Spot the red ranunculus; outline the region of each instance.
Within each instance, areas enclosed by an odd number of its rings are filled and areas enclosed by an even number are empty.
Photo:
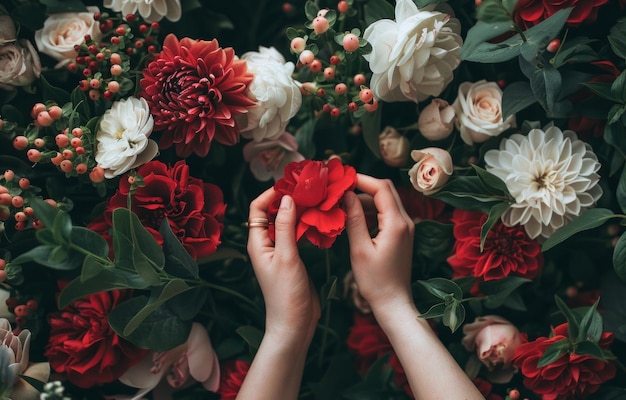
[[[270,238],[274,240],[275,229],[273,223],[277,214],[281,199],[285,195],[291,195],[296,206],[297,218],[296,236],[298,241],[303,235],[313,244],[321,248],[329,248],[345,227],[346,217],[345,211],[340,207],[344,194],[348,191],[353,190],[356,184],[356,171],[353,167],[345,165],[336,157],[327,162],[311,160],[290,163],[285,166],[284,177],[278,180],[274,185],[275,197],[269,208],[269,217],[270,221],[269,232]]]
[[[213,140],[226,145],[235,145],[239,140],[239,129],[235,121],[236,117],[256,105],[256,101],[248,97],[248,87],[254,76],[248,71],[246,62],[238,59],[232,48],[222,49],[216,40],[208,41],[184,38],[179,41],[173,34],[168,34],[163,43],[163,49],[151,63],[143,71],[143,79],[139,82],[143,90],[140,95],[146,99],[154,118],[155,130],[164,130],[159,143],[161,148],[165,149],[175,145],[177,155],[184,158],[194,153],[200,156],[206,156]]]
[[[87,388],[117,380],[128,368],[137,363],[145,356],[147,350],[139,348],[133,344],[118,336],[108,324],[108,314],[115,306],[131,297],[128,291],[113,290],[109,292],[102,292],[85,297],[76,301],[59,312],[51,313],[48,318],[51,329],[48,343],[44,354],[48,359],[52,368],[59,373],[64,373],[70,382],[82,388]]]
[[[250,367],[250,362],[241,360],[229,360],[222,363],[220,377],[220,383],[218,392],[221,400],[235,400],[239,392],[245,378]]]
[[[596,21],[599,7],[609,2],[609,0],[519,0],[514,11],[514,18],[517,24],[525,28],[531,27],[541,22],[554,14],[561,9],[573,7],[573,9],[569,15],[566,24],[573,27],[579,26],[583,23],[589,24]]]
[[[350,330],[347,340],[347,346],[356,357],[357,370],[362,375],[380,358],[390,353],[388,364],[394,371],[393,381],[396,386],[405,391],[410,397],[414,398],[405,372],[387,337],[376,321],[375,317],[371,314],[354,313],[354,323]]]
[[[522,226],[508,227],[498,221],[489,232],[485,241],[483,251],[480,248],[480,238],[481,228],[488,216],[482,213],[455,209],[452,219],[454,226],[453,233],[456,240],[452,254],[447,260],[453,270],[453,277],[475,277],[485,281],[500,279],[512,275],[531,279],[537,276],[543,264],[543,258],[540,246],[537,242],[529,238]]]
[[[191,256],[195,259],[213,254],[217,249],[223,229],[223,219],[226,207],[223,201],[223,193],[218,186],[190,176],[188,165],[181,159],[172,168],[159,161],[152,161],[142,166],[137,172],[143,178],[144,186],[138,188],[132,198],[132,211],[137,214],[143,225],[161,245],[163,240],[158,230],[163,218],[167,218],[172,232],[177,236]],[[126,207],[130,186],[126,179],[121,179],[118,191],[108,200],[104,215],[87,225],[91,229],[100,233],[110,241],[108,231],[112,224],[112,213],[116,208]]]
[[[581,399],[597,391],[601,384],[613,378],[616,373],[616,365],[610,361],[606,361],[584,354],[576,354],[572,352],[565,353],[548,365],[541,367],[537,367],[538,362],[546,349],[556,342],[568,337],[568,324],[564,323],[554,328],[552,337],[539,337],[534,341],[521,344],[517,347],[513,361],[514,365],[518,367],[524,377],[524,385],[531,390],[542,397],[542,400],[558,400]],[[603,332],[598,345],[607,350],[613,339],[613,334],[609,332]]]

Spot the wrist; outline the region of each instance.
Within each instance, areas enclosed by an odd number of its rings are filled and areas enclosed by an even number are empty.
[[[306,353],[314,335],[302,330],[278,329],[266,330],[262,340],[262,343],[280,352],[284,352],[294,354],[306,354]]]

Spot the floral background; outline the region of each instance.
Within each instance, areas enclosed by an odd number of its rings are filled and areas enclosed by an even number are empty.
[[[355,172],[391,180],[416,227],[412,262],[415,301],[443,342],[487,399],[626,399],[624,358],[626,335],[626,236],[622,234],[626,208],[626,73],[626,3],[622,0],[396,0],[318,0],[209,2],[198,0],[2,0],[0,8],[0,280],[0,390],[5,399],[235,399],[265,329],[263,300],[246,253],[248,203],[272,185],[278,197],[291,193],[297,205],[300,253],[321,296],[322,316],[307,358],[300,399],[412,399],[402,366],[351,276],[341,196],[354,188]],[[376,218],[368,220],[375,234]]]

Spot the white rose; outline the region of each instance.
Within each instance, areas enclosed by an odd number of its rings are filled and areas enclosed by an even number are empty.
[[[255,74],[253,82],[249,86],[250,91],[257,101],[257,106],[249,110],[247,114],[247,125],[240,131],[243,137],[260,141],[264,139],[274,139],[279,137],[284,131],[289,121],[298,111],[302,103],[302,96],[298,83],[291,78],[295,67],[292,62],[286,62],[283,56],[274,48],[266,48],[261,46],[258,52],[247,52],[241,58],[247,62],[248,70]]]
[[[143,164],[151,160],[158,153],[158,145],[153,141],[148,139],[152,131],[154,123],[153,118],[149,111],[149,107],[145,99],[131,97],[114,103],[110,109],[106,111],[102,118],[96,137],[97,141],[96,161],[105,171],[105,178],[111,179]]]
[[[408,139],[392,127],[387,126],[379,136],[379,148],[384,162],[388,165],[394,167],[401,167],[406,163],[410,150],[410,143]]]
[[[460,52],[462,44],[460,22],[446,14],[425,8],[420,11],[412,0],[398,0],[395,9],[396,20],[382,19],[373,23],[366,28],[363,37],[372,45],[372,52],[364,57],[369,63],[372,74],[370,86],[377,98],[390,102],[399,101],[422,101],[431,96],[438,96],[453,79],[453,71],[460,63]]]
[[[39,57],[36,51],[30,42],[26,39],[22,39],[17,43],[10,43],[0,47],[0,88],[10,90],[17,86],[25,86],[29,85],[40,76],[41,70],[41,66]]]
[[[112,9],[113,11],[120,12],[124,15],[139,13],[145,21],[150,22],[160,21],[164,17],[173,22],[178,21],[182,14],[182,10],[180,0],[104,0],[104,7]]]
[[[414,150],[410,153],[412,158],[416,163],[408,172],[410,180],[414,188],[418,191],[428,195],[435,193],[446,183],[453,172],[453,165],[451,157],[447,151],[439,148],[431,147],[418,150]]]
[[[35,32],[35,41],[39,51],[53,58],[58,61],[57,68],[67,64],[76,57],[77,53],[74,49],[75,45],[83,43],[85,35],[90,35],[94,41],[100,41],[102,34],[99,27],[99,23],[93,19],[93,14],[99,12],[98,7],[88,7],[88,12],[70,13],[61,13],[51,14],[44,23],[43,27]]]
[[[457,114],[456,125],[460,132],[462,140],[469,145],[476,143],[481,143],[487,140],[491,137],[497,136],[505,130],[516,126],[515,115],[510,116],[505,120],[503,120],[502,109],[502,91],[498,85],[494,82],[487,82],[485,79],[474,83],[465,82],[460,85],[457,98],[453,104]]]
[[[432,141],[445,139],[450,135],[454,127],[455,109],[446,101],[442,99],[436,98],[432,100],[432,102],[421,111],[418,120],[418,128],[423,136],[427,139]]]
[[[250,169],[256,179],[260,181],[266,181],[273,178],[276,181],[283,177],[284,173],[284,167],[291,162],[298,162],[304,160],[304,156],[297,152],[298,144],[294,136],[285,131],[277,139],[266,139],[260,142],[254,141],[248,142],[243,148],[243,154],[245,161],[250,163]]]

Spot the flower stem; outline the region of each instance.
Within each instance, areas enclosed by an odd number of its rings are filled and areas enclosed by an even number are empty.
[[[330,320],[331,304],[330,300],[327,295],[325,299],[324,299],[326,307],[325,308],[324,324],[322,336],[322,340],[320,350],[318,354],[318,367],[322,368],[324,360],[324,354],[326,349],[328,333]],[[329,251],[327,250],[325,251],[326,271],[326,282],[328,283],[330,279],[330,258]]]

